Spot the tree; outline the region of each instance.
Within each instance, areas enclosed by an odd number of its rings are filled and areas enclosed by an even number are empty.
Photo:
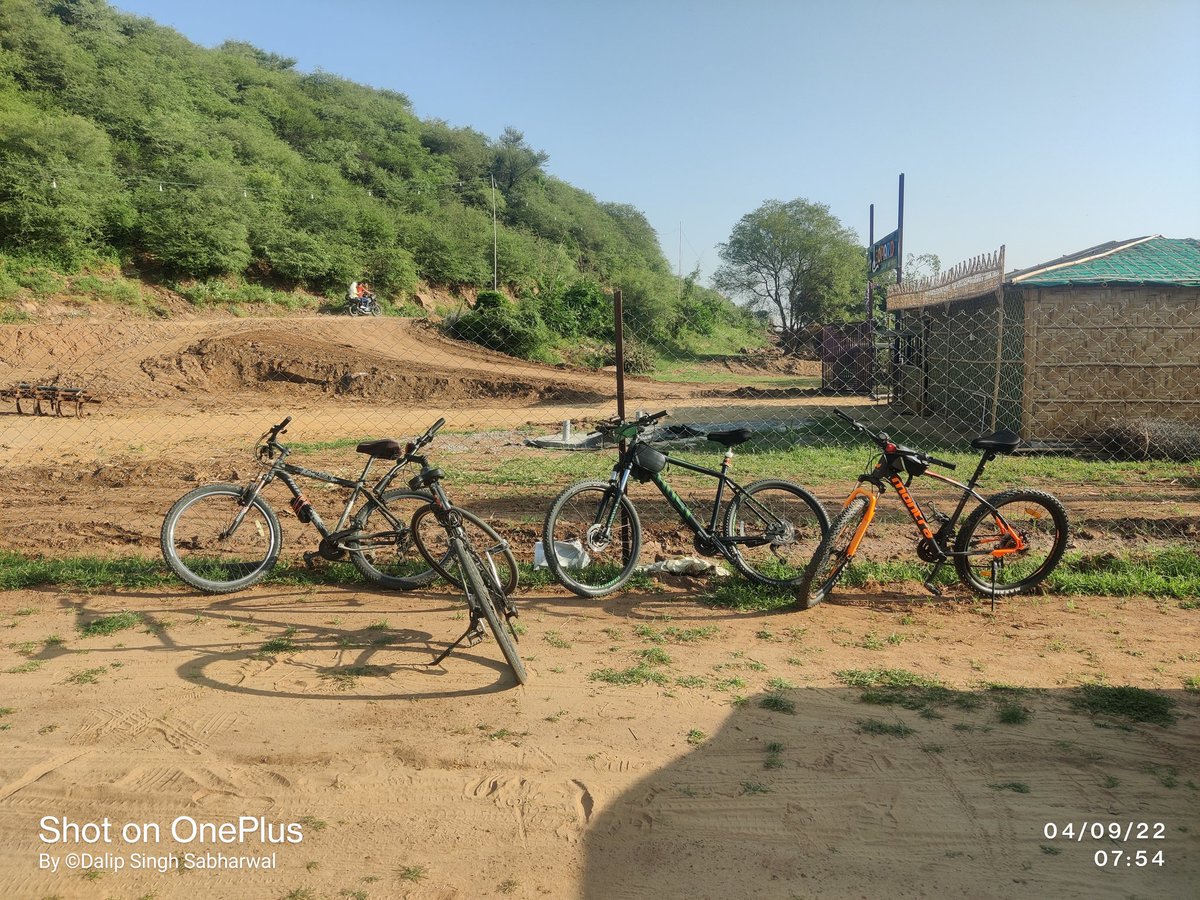
[[[493,150],[490,173],[495,179],[497,187],[507,195],[523,176],[531,172],[540,172],[541,168],[550,157],[546,152],[533,150],[525,140],[523,132],[509,125],[498,140]]]
[[[804,327],[813,323],[843,320],[861,305],[866,279],[865,249],[859,244],[856,234],[842,225],[826,206],[800,198],[786,203],[771,200],[744,216],[733,229],[729,241],[718,246],[721,265],[713,276],[716,287],[731,294],[747,298],[751,306],[769,310],[781,331],[785,350],[795,352],[802,346]]]

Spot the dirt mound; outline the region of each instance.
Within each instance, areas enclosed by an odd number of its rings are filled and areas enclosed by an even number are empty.
[[[593,399],[592,392],[575,389],[553,381],[481,372],[472,375],[448,374],[446,368],[325,339],[312,335],[294,335],[266,328],[237,334],[205,338],[177,352],[148,359],[141,364],[142,371],[157,385],[169,384],[177,389],[212,392],[238,392],[246,390],[294,395],[297,391],[389,400],[462,399],[483,396],[531,401]]]

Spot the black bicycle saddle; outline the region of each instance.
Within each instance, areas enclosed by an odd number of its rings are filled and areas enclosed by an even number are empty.
[[[717,443],[726,447],[732,447],[743,443],[750,439],[753,433],[749,428],[742,428],[725,431],[707,433],[706,438],[710,441]]]
[[[1008,429],[1002,429],[989,436],[975,438],[971,443],[972,448],[979,450],[987,450],[1005,453],[1010,453],[1020,444],[1021,440],[1018,434]]]
[[[366,454],[374,458],[389,459],[398,459],[402,453],[402,448],[397,441],[388,439],[361,443],[356,447],[357,452]]]

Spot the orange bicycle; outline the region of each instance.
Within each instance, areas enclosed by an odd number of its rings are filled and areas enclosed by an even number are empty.
[[[1060,501],[1045,491],[1014,488],[986,498],[974,490],[987,464],[1001,453],[1011,453],[1020,444],[1020,437],[1007,429],[973,440],[970,445],[983,454],[967,485],[928,470],[931,465],[954,469],[956,465],[891,441],[886,433],[872,434],[867,427],[836,409],[835,413],[869,436],[883,451],[855,487],[817,549],[796,592],[799,607],[808,609],[827,598],[847,564],[854,556],[874,516],[878,497],[890,485],[899,496],[921,535],[916,551],[919,558],[934,565],[923,586],[936,596],[941,593],[934,580],[944,564],[952,559],[960,581],[980,594],[993,598],[1028,591],[1049,575],[1059,562],[1068,542],[1068,518]],[[935,526],[931,525],[908,489],[914,477],[927,476],[960,488],[963,493],[952,516],[933,514]],[[955,535],[956,526],[970,497],[980,501]]]

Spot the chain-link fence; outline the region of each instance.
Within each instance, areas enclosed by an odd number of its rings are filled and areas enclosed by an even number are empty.
[[[139,316],[99,303],[84,311],[0,325],[0,515],[5,523],[0,548],[43,553],[155,553],[163,512],[197,482],[245,480],[255,471],[254,439],[287,415],[294,419],[285,438],[305,466],[352,475],[365,461],[354,445],[369,438],[412,436],[443,415],[449,423],[431,450],[456,498],[502,524],[528,559],[551,498],[574,479],[606,477],[614,452],[572,452],[592,423],[616,413],[612,297],[555,310],[492,295],[449,302],[421,316],[350,317],[341,309],[268,315],[249,307],[233,313],[177,308],[168,317]],[[896,292],[872,322],[809,323],[781,339],[768,320],[728,305],[625,303],[626,412],[670,410],[669,429],[656,435],[678,455],[716,463],[722,449],[696,436],[718,428],[748,427],[754,436],[737,450],[737,478],[784,477],[811,487],[833,509],[871,457],[871,447],[833,413],[838,408],[899,441],[971,465],[971,438],[1009,428],[1024,438],[1022,450],[993,464],[981,488],[986,494],[1014,484],[1036,484],[1057,493],[1071,513],[1079,549],[1105,552],[1161,544],[1197,546],[1200,516],[1200,289],[1163,286],[1015,286],[1000,281],[968,296]],[[641,505],[665,552],[691,547],[666,504]],[[713,485],[680,474],[671,481],[706,514]],[[576,331],[552,325],[567,316]]]

